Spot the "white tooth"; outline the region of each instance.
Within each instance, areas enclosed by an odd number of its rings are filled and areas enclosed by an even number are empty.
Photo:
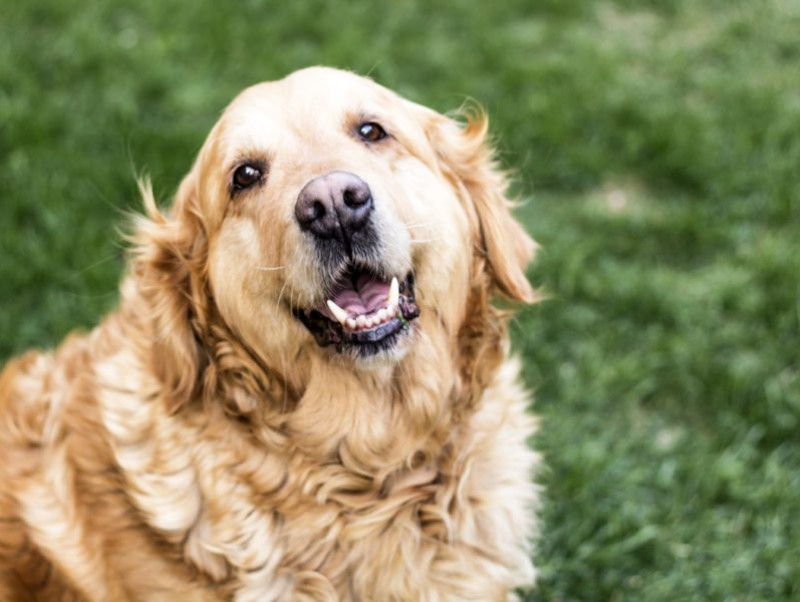
[[[378,324],[378,322],[377,318],[374,314],[367,319],[367,325],[370,329]]]
[[[399,298],[399,283],[396,277],[393,277],[392,281],[391,281],[389,293],[387,298],[389,306],[397,305]]]
[[[347,328],[351,330],[355,330],[357,326],[356,320],[350,317],[348,317],[345,324]]]
[[[327,304],[329,309],[334,316],[341,324],[345,324],[346,320],[348,319],[348,315],[346,311],[340,307],[332,300],[327,300]]]
[[[356,326],[359,328],[363,328],[367,325],[367,320],[364,315],[361,315],[356,318]]]
[[[382,323],[386,321],[387,317],[387,313],[386,308],[383,308],[376,313],[376,316],[378,320],[378,323]]]
[[[391,304],[387,305],[384,311],[386,312],[387,316],[387,317],[394,318],[396,314],[396,305],[394,304]]]

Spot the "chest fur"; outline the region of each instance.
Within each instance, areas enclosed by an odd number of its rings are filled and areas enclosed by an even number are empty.
[[[417,465],[380,473],[368,473],[347,466],[346,458],[332,457],[326,461],[310,460],[278,432],[265,431],[256,439],[244,434],[240,424],[199,413],[197,419],[179,421],[163,413],[157,403],[142,404],[142,386],[134,385],[108,391],[103,404],[103,422],[112,440],[115,459],[124,474],[130,499],[152,528],[180,548],[182,557],[216,582],[233,591],[235,600],[440,600],[462,587],[472,588],[457,595],[467,599],[497,599],[498,584],[529,583],[532,579],[528,545],[533,529],[531,506],[536,496],[529,477],[537,459],[526,443],[534,427],[526,412],[526,398],[515,385],[487,391],[489,397],[435,457],[426,457]]]

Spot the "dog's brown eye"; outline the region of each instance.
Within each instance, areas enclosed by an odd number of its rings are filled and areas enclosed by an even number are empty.
[[[258,182],[261,179],[263,171],[258,167],[250,164],[245,164],[238,167],[233,174],[232,184],[232,188],[236,191],[242,190],[248,188]]]
[[[368,142],[376,142],[385,138],[387,134],[383,127],[374,122],[367,122],[360,125],[359,124],[358,131],[359,136],[364,140]]]

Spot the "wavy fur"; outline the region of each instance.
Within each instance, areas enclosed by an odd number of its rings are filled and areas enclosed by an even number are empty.
[[[148,182],[140,183],[146,212],[133,227],[128,271],[121,286],[121,306],[89,334],[72,336],[53,352],[31,352],[8,363],[0,378],[0,601],[37,600],[438,601],[511,599],[515,588],[533,584],[532,547],[538,491],[530,479],[539,460],[528,444],[536,425],[508,349],[507,315],[490,304],[496,294],[528,303],[536,298],[523,273],[535,246],[509,212],[505,178],[493,162],[484,114],[472,115],[463,125],[405,100],[367,80],[329,69],[315,68],[243,92],[216,124],[167,214],[158,209]],[[375,192],[391,262],[410,261],[418,277],[421,316],[405,353],[368,366],[319,348],[288,310],[309,300],[318,277],[287,210],[304,180],[329,168],[359,169]],[[270,118],[270,176],[259,197],[232,201],[218,169],[235,152],[256,152],[262,120]],[[341,121],[361,110],[352,99],[367,102],[393,125],[395,138],[379,152],[339,138]],[[281,129],[288,118],[315,126],[311,148]],[[308,110],[305,99],[323,97],[330,86],[348,91]]]

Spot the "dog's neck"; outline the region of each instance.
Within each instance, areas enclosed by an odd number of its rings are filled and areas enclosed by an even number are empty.
[[[333,362],[320,353],[309,353],[304,380],[288,411],[279,415],[270,410],[259,414],[259,423],[280,426],[299,453],[318,462],[338,462],[351,471],[381,481],[398,471],[433,464],[447,449],[448,442],[477,409],[484,391],[490,384],[505,353],[505,328],[501,319],[493,315],[492,319],[463,325],[459,334],[455,337],[427,320],[418,334],[425,341],[419,341],[400,363],[362,371],[356,370],[345,362]]]
[[[460,383],[453,365],[441,365],[451,361],[448,349],[441,353],[434,350],[447,344],[441,337],[425,332],[426,344],[417,346],[398,364],[365,371],[354,371],[339,363],[326,361],[317,354],[312,361],[311,375],[295,409],[287,416],[286,427],[303,453],[316,458],[336,458],[354,471],[365,474],[375,474],[413,464],[423,456],[438,455],[451,422],[453,399]]]

